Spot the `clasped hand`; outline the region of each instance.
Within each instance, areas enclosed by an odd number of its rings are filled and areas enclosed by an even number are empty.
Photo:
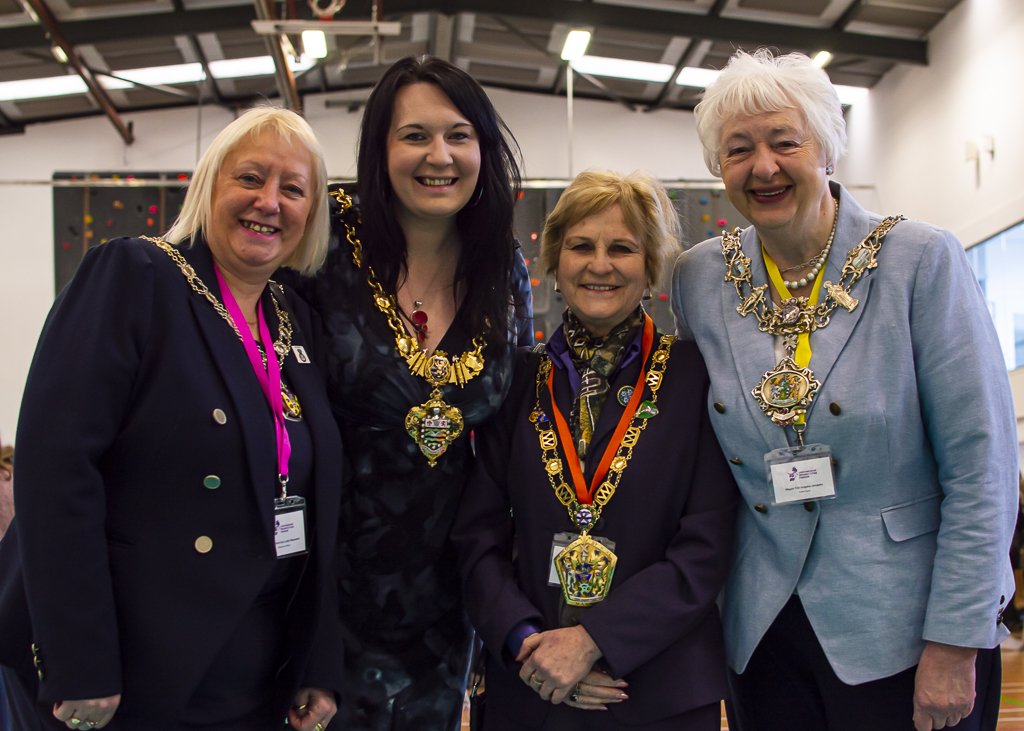
[[[607,703],[620,702],[628,698],[622,689],[628,685],[625,681],[612,678],[604,672],[594,668],[594,664],[603,654],[584,627],[576,626],[532,634],[524,640],[515,661],[522,663],[519,677],[544,700],[556,704],[564,703],[576,708],[592,710],[605,710]]]

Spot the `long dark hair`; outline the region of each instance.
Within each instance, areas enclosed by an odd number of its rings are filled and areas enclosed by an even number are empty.
[[[466,291],[461,313],[472,333],[485,332],[489,346],[504,344],[508,330],[508,306],[514,294],[512,281],[515,247],[513,232],[513,208],[522,184],[517,159],[520,151],[514,137],[497,113],[482,87],[463,70],[439,58],[409,56],[394,63],[377,83],[369,97],[361,123],[357,167],[357,185],[362,224],[361,233],[366,259],[387,291],[396,292],[399,276],[406,264],[407,242],[394,214],[395,194],[388,175],[387,144],[396,95],[403,86],[419,82],[434,83],[472,124],[479,138],[481,165],[477,187],[469,203],[456,214],[456,225],[463,243],[455,277]],[[517,311],[523,303],[515,301]]]

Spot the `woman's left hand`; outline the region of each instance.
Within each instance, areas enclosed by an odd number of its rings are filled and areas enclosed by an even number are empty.
[[[530,635],[523,642],[516,661],[523,663],[519,677],[544,700],[557,704],[562,703],[591,669],[602,653],[585,628],[578,625],[573,627],[556,629]]]
[[[570,693],[564,702],[568,706],[583,710],[607,710],[607,703],[619,703],[629,698],[624,689],[629,685],[625,680],[615,679],[600,670],[591,670],[575,687]]]
[[[290,726],[298,731],[324,731],[336,713],[337,707],[333,693],[317,688],[302,688],[296,693],[293,707],[289,710],[288,719]]]
[[[969,715],[973,709],[975,697],[975,666],[977,649],[947,645],[935,642],[926,642],[916,671],[913,720],[916,731],[929,731],[954,726]]]

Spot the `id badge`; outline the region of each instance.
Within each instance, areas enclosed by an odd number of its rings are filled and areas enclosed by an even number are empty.
[[[780,505],[834,498],[836,495],[830,447],[824,444],[811,444],[801,447],[789,447],[773,450],[763,455],[767,471],[768,486],[773,498],[773,504]]]
[[[274,535],[277,558],[285,558],[308,553],[306,530],[306,502],[304,498],[297,496],[275,499],[274,519],[275,517]]]
[[[578,538],[580,534],[571,532],[560,532],[555,534],[553,539],[550,558],[550,566],[548,586],[561,587],[561,583],[556,568],[555,560],[558,555],[574,541]],[[590,536],[596,541],[600,543],[613,553],[616,545],[614,541],[606,538],[595,536]]]

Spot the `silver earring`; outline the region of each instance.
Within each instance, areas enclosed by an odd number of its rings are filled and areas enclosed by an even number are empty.
[[[644,291],[642,297],[643,300],[652,300],[652,295],[651,286],[647,286]]]
[[[555,293],[560,293],[561,291],[560,289],[557,281],[555,281],[554,284],[553,289]]]
[[[834,167],[833,163],[829,162],[828,164],[827,162],[825,169],[826,175],[832,175],[834,172]]]

